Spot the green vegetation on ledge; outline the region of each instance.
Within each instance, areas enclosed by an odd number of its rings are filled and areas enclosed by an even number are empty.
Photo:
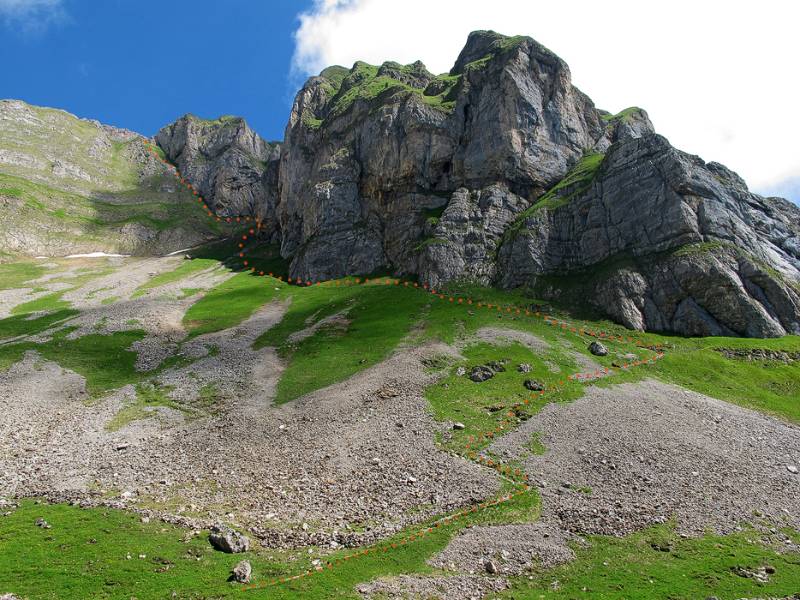
[[[519,214],[503,235],[504,240],[517,235],[521,232],[527,219],[540,210],[555,210],[570,203],[575,198],[588,191],[605,157],[604,153],[586,152],[582,157],[568,172],[565,177],[537,199],[535,203]]]
[[[463,70],[466,73],[470,71],[476,71],[484,68],[497,56],[513,50],[530,38],[526,36],[499,36],[492,51],[482,57],[464,65]]]
[[[601,114],[601,120],[611,123],[611,122],[620,121],[624,122],[629,121],[632,116],[642,111],[642,109],[634,106],[625,109],[616,114]]]
[[[333,119],[345,114],[358,100],[369,101],[383,95],[389,95],[400,92],[417,95],[426,104],[448,113],[453,110],[461,75],[442,74],[436,77],[423,90],[388,75],[379,75],[381,67],[357,61],[351,70],[336,66],[323,70],[320,76],[328,80],[327,92],[331,98],[329,111],[325,119]],[[392,63],[384,63],[388,70],[411,76],[418,73],[420,68],[419,64],[403,65]],[[321,127],[325,121],[309,113],[303,113],[302,118],[303,123],[314,130]]]
[[[542,209],[554,210],[559,207],[568,204],[572,199],[585,193],[589,188],[604,159],[604,153],[587,152],[570,170],[565,177],[538,199],[534,205],[527,210],[531,212]]]

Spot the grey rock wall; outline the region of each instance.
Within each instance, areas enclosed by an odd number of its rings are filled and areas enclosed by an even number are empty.
[[[224,217],[233,216],[251,216],[263,219],[270,234],[275,232],[276,224],[274,216],[277,198],[278,163],[280,155],[280,145],[268,143],[250,129],[243,119],[236,117],[222,117],[216,120],[204,120],[187,114],[175,122],[161,129],[154,138],[168,158],[199,191],[216,214]]]
[[[644,109],[632,108],[615,115],[596,109],[589,97],[572,85],[568,65],[533,39],[484,32],[472,32],[449,74],[432,75],[422,63],[330,67],[308,81],[296,96],[282,145],[267,145],[239,119],[204,122],[187,117],[161,131],[156,140],[210,201],[219,214],[257,214],[268,223],[267,236],[279,241],[293,277],[315,280],[387,270],[437,286],[464,279],[507,288],[526,287],[538,295],[567,302],[573,297],[629,327],[694,335],[772,336],[800,332],[800,210],[785,201],[751,194],[742,178],[723,166],[677,150],[655,131]]]

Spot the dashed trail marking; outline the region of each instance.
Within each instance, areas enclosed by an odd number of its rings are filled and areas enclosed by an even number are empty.
[[[291,576],[266,580],[238,588],[244,591],[275,587],[328,571],[364,556],[389,552],[432,533],[442,526],[450,524],[482,510],[504,504],[529,491],[528,475],[518,468],[514,468],[475,450],[474,447],[509,431],[517,410],[522,409],[533,401],[557,391],[572,382],[586,383],[614,374],[615,368],[604,367],[591,371],[571,374],[520,402],[511,405],[505,417],[494,430],[469,436],[466,446],[467,454],[459,456],[495,470],[518,488],[514,492],[475,505],[439,519],[398,541],[378,544]],[[581,338],[585,336],[612,343],[632,344],[655,353],[647,358],[624,363],[617,369],[622,371],[656,362],[664,357],[661,344],[647,346],[638,339],[574,324],[551,316],[543,311],[530,307],[492,303],[461,296],[442,293],[425,284],[388,277],[371,278],[347,277],[341,279],[312,281],[308,279],[286,276],[285,282],[299,287],[322,286],[332,287],[353,286],[373,284],[409,288],[430,294],[432,298],[464,307],[468,312],[472,308],[540,320],[549,326]],[[257,269],[247,259],[247,242],[256,239],[263,225],[259,219],[250,216],[220,217],[214,214],[198,191],[174,166],[156,152],[150,143],[146,141],[145,148],[172,171],[178,182],[193,194],[210,219],[230,223],[254,223],[241,236],[237,244],[238,250],[231,259],[241,259],[241,267],[255,275],[285,281],[283,276]]]

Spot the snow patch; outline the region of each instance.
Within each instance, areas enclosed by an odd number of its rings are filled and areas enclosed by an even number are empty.
[[[78,254],[74,254],[66,256],[65,258],[99,258],[103,257],[114,258],[124,258],[129,257],[132,255],[120,254],[113,254],[102,252],[91,252],[93,253]]]

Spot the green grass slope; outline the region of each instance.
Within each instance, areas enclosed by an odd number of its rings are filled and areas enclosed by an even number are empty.
[[[146,150],[141,136],[77,118],[63,111],[32,106],[18,101],[0,101],[0,116],[4,125],[0,130],[0,203],[5,218],[0,223],[0,245],[5,252],[20,255],[59,255],[95,251],[131,253],[161,253],[186,247],[220,235],[223,226],[205,215],[192,195],[177,184],[168,169]]]
[[[766,349],[800,352],[800,336],[768,340],[720,338],[690,339],[630,332],[612,323],[539,313],[539,304],[521,294],[460,285],[434,294],[393,278],[348,279],[308,287],[257,274],[261,271],[284,273],[273,249],[260,247],[250,254],[256,272],[241,271],[199,296],[183,318],[191,336],[214,332],[224,335],[268,303],[281,302],[286,308],[281,322],[263,332],[254,345],[275,347],[286,364],[275,402],[286,402],[343,380],[384,359],[402,345],[441,341],[460,344],[462,359],[435,356],[427,366],[442,376],[425,391],[433,416],[441,421],[461,421],[467,428],[439,441],[443,448],[470,460],[496,436],[519,425],[549,402],[569,402],[581,396],[585,383],[571,375],[593,371],[582,363],[589,343],[601,334],[612,353],[591,359],[614,374],[593,383],[608,386],[654,377],[800,424],[800,363],[728,359],[719,349]],[[203,536],[181,542],[184,531],[161,523],[141,523],[135,516],[119,511],[25,502],[0,521],[0,591],[12,590],[27,598],[168,598],[236,598],[356,598],[355,585],[378,577],[405,573],[436,574],[425,562],[467,523],[533,522],[538,516],[538,497],[532,491],[439,526],[409,542],[412,529],[367,551],[339,550],[326,557],[335,567],[290,582],[284,579],[313,568],[306,552],[255,551],[245,555],[253,564],[255,582],[266,587],[246,591],[226,580],[230,568],[243,557],[213,552]],[[500,598],[668,598],[786,596],[800,589],[800,555],[777,552],[754,531],[684,540],[667,524],[623,538],[590,537],[588,546],[576,548],[577,560],[554,569],[535,568],[512,582],[512,588]],[[81,307],[64,308],[53,303],[41,314],[19,314],[0,320],[0,369],[6,368],[30,350],[86,377],[90,394],[95,398],[128,383],[137,385],[137,396],[110,429],[143,416],[145,407],[166,402],[164,391],[147,382],[154,373],[137,373],[131,344],[144,335],[137,330],[69,339],[69,320]],[[149,281],[143,291],[225,263],[230,247],[223,245],[196,252],[199,257]],[[456,370],[500,358],[509,359],[507,370],[477,387]],[[42,272],[24,263],[2,266],[0,283],[8,287],[26,287]],[[534,348],[519,339],[489,343],[470,336],[485,327],[511,329],[539,339]],[[754,570],[767,565],[777,570],[766,585],[736,574],[737,568]],[[662,349],[665,357],[625,370],[614,367],[622,354],[634,353],[639,361],[657,356],[654,348]],[[528,391],[524,379],[535,378],[547,390],[544,396]],[[54,330],[43,343],[13,338]],[[521,374],[513,366],[524,361],[531,364],[535,375]],[[52,530],[34,527],[39,516],[52,523]],[[502,472],[518,483],[520,478],[509,464]],[[532,453],[544,450],[534,438],[530,446]],[[335,562],[358,551],[360,555],[341,563]],[[504,493],[520,488],[509,483]]]

